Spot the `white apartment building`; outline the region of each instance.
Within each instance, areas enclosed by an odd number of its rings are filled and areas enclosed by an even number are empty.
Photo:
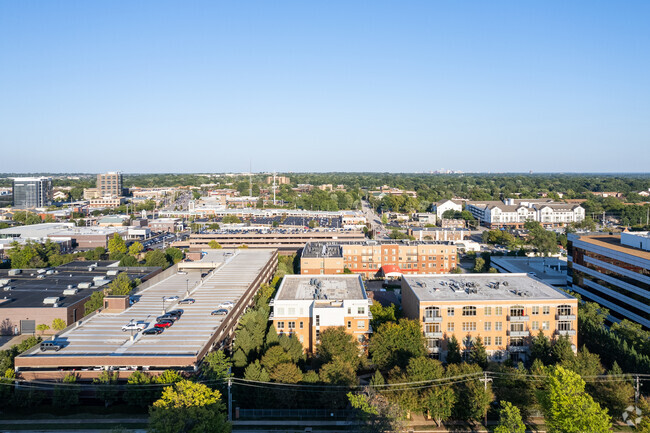
[[[441,200],[441,201],[434,203],[432,207],[433,213],[434,211],[439,219],[440,219],[446,211],[451,210],[460,212],[462,210],[462,206],[461,202],[457,201],[449,200]]]
[[[490,228],[501,228],[505,227],[522,228],[526,221],[537,221],[546,227],[559,227],[567,224],[584,220],[586,211],[580,205],[554,202],[550,200],[529,200],[507,199],[502,202],[496,201],[467,202],[466,208],[481,224]]]

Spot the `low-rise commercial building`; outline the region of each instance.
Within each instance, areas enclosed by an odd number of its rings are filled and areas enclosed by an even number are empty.
[[[89,207],[93,209],[99,209],[117,207],[122,205],[126,203],[126,199],[123,197],[102,197],[89,200]]]
[[[369,300],[360,276],[356,275],[319,276],[315,277],[295,275],[286,275],[283,280],[271,304],[273,311],[270,318],[278,334],[295,335],[308,353],[313,353],[320,340],[320,335],[325,329],[333,327],[344,327],[347,333],[353,335],[362,346],[366,344],[369,335],[372,331],[370,324]]]
[[[646,329],[650,329],[650,232],[625,232],[617,235],[600,234],[568,234],[568,282],[571,289],[581,295],[584,300],[596,302],[610,311],[610,322],[626,319],[639,324]]]
[[[470,231],[463,229],[445,229],[434,227],[412,227],[407,230],[407,234],[414,237],[418,241],[428,240],[431,241],[462,241],[469,238]]]
[[[407,317],[420,320],[429,352],[442,360],[446,359],[449,339],[453,336],[459,341],[463,354],[468,355],[473,343],[480,336],[491,360],[498,361],[509,359],[515,361],[526,360],[531,339],[541,331],[548,337],[568,336],[575,352],[577,344],[577,299],[526,274],[459,274],[455,275],[406,276],[402,277],[402,309]]]
[[[343,274],[346,268],[352,272],[369,277],[405,274],[429,274],[448,273],[457,266],[457,247],[450,242],[392,241],[371,241],[365,240],[352,242],[337,241],[331,242],[310,242],[304,246],[301,256],[301,273],[312,275],[330,275]]]
[[[156,218],[158,219],[153,219],[148,222],[150,229],[155,232],[162,232],[173,233],[177,231],[181,231],[184,229],[184,225],[182,219],[178,218]]]

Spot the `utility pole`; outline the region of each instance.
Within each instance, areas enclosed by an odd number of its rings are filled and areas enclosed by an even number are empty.
[[[273,201],[274,207],[276,204],[276,172],[274,172],[273,175]]]
[[[492,378],[488,378],[488,373],[486,370],[484,373],[484,378],[479,380],[484,383],[484,390],[486,394],[487,392],[487,386],[488,382],[492,382]],[[487,429],[487,410],[486,408],[484,415],[484,424],[486,427]]]
[[[638,402],[640,394],[640,385],[638,373],[635,377],[635,409],[638,408]]]
[[[252,160],[249,159],[249,197],[252,197]]]
[[[231,389],[232,381],[230,376],[228,379],[228,421],[232,423],[232,394]]]

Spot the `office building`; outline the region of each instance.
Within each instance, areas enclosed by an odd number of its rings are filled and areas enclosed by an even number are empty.
[[[526,360],[531,337],[536,336],[540,330],[551,339],[565,335],[569,337],[574,351],[577,345],[577,300],[563,292],[526,274],[459,274],[455,275],[420,276],[406,275],[402,278],[402,309],[407,317],[420,320],[429,353],[442,360],[446,360],[448,340],[454,335],[459,342],[463,355],[467,356],[476,338],[480,336],[491,360],[498,361],[509,359],[515,361]]]
[[[370,314],[369,307],[371,303],[368,299],[361,277],[357,275],[331,275],[314,277],[295,275],[286,275],[283,280],[274,299],[270,302],[273,309],[270,318],[278,334],[295,335],[308,353],[313,353],[319,341],[320,335],[323,330],[333,327],[344,327],[347,332],[355,337],[361,346],[365,345],[372,330],[370,326]]]
[[[99,197],[118,197],[123,195],[123,178],[122,173],[118,172],[110,172],[106,173],[97,175],[97,183],[96,188],[98,189]]]
[[[343,274],[345,267],[354,273],[370,277],[378,276],[389,277],[405,274],[433,274],[448,273],[457,266],[457,248],[452,242],[418,241],[366,241],[357,241],[310,242],[304,246],[301,257],[301,274],[321,275]]]
[[[649,232],[624,232],[616,235],[602,234],[568,234],[568,281],[570,289],[580,294],[584,300],[596,302],[609,310],[610,314],[608,320],[612,322],[626,319],[642,325],[646,330],[650,330],[650,237]]]
[[[29,209],[50,206],[53,200],[52,183],[52,179],[47,177],[26,177],[22,178],[13,178],[13,207],[20,209]]]

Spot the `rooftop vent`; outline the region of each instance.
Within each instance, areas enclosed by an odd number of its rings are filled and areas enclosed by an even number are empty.
[[[43,299],[43,304],[48,305],[55,305],[59,302],[60,298],[58,297],[47,297]]]

